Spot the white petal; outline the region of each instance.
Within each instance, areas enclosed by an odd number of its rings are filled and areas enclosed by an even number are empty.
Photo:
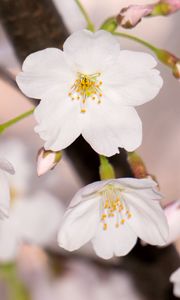
[[[171,274],[170,281],[173,282],[179,282],[180,284],[180,266],[178,269]]]
[[[46,141],[45,145],[45,149],[50,149],[54,151],[62,150],[68,146],[81,134],[82,128],[82,114],[80,114],[80,108],[78,103],[71,102],[71,100],[67,98],[64,98],[64,102],[60,102],[57,98],[52,100],[52,103],[48,100],[42,101],[38,106],[35,111],[35,117],[39,124],[39,125],[35,127],[35,131],[39,134],[42,139]]]
[[[84,72],[90,74],[103,71],[105,69],[116,60],[119,53],[120,48],[118,40],[110,33],[102,30],[93,33],[87,30],[82,30],[72,34],[65,42],[63,47],[65,52],[68,56],[68,58],[72,60],[75,65],[76,69],[80,72]]]
[[[0,171],[0,219],[3,219],[8,216],[9,212],[10,199],[10,195],[8,181],[6,177],[6,173],[5,175],[3,171]]]
[[[55,198],[46,192],[40,191],[33,195],[29,198],[23,199],[18,202],[14,208],[14,224],[21,238],[25,241],[39,245],[46,246],[50,244],[55,238],[58,231],[59,226],[64,209],[62,207],[60,202]]]
[[[175,272],[174,271],[170,277],[170,282],[174,283],[174,285],[173,292],[176,297],[180,297],[180,268],[178,268]]]
[[[97,153],[107,156],[111,156],[119,152],[119,147],[124,148],[128,151],[132,151],[139,147],[141,143],[142,139],[142,126],[141,121],[137,113],[134,108],[130,107],[123,107],[119,108],[106,102],[99,105],[93,103],[93,105],[89,105],[83,131],[82,130],[82,134],[85,139]]]
[[[105,181],[100,181],[94,182],[85,186],[82,188],[78,190],[78,191],[73,198],[70,203],[69,208],[71,208],[83,201],[87,200],[88,199],[92,196],[93,199],[93,194],[94,194],[105,186],[109,181],[110,180],[103,180]]]
[[[128,51],[121,51],[117,63],[106,71],[102,76],[103,83],[102,88],[103,93],[113,101],[120,103],[123,105],[130,105],[135,106],[140,105],[149,101],[153,99],[159,92],[162,86],[163,81],[159,74],[159,71],[152,69],[156,64],[155,59],[150,55],[145,53]]]
[[[109,222],[107,230],[103,230],[103,225],[99,223],[99,227],[97,232],[96,235],[92,241],[93,245],[93,247],[97,255],[105,259],[109,259],[115,255],[116,256],[123,256],[129,253],[136,243],[137,239],[137,236],[133,231],[126,223],[122,225],[120,225],[118,229],[115,226],[115,219],[110,222]]]
[[[13,175],[15,172],[13,165],[6,159],[4,158],[0,158],[0,169],[4,170],[4,171],[8,172],[8,173]]]
[[[90,240],[91,240],[94,235],[98,225],[99,217],[99,198],[93,198],[95,199],[86,200],[82,202],[76,206],[68,209],[65,215],[61,225],[60,231],[58,237],[58,242],[61,247],[69,251],[72,251],[78,249]]]
[[[146,242],[153,245],[165,245],[167,241],[169,231],[166,217],[158,201],[154,201],[156,198],[156,194],[154,195],[154,199],[152,199],[152,190],[148,196],[149,191],[147,188],[146,192],[147,196],[145,197],[145,193],[141,193],[140,191],[133,192],[123,192],[123,197],[125,200],[129,210],[132,214],[132,218],[128,219],[128,223],[131,227],[136,233],[138,237],[139,237]]]
[[[130,178],[118,178],[120,179],[116,179],[113,181],[117,182],[122,185],[126,187],[128,187],[134,189],[140,189],[153,188],[157,187],[157,183],[151,179],[149,178],[142,179]]]
[[[165,206],[164,212],[167,218],[169,227],[169,235],[168,239],[167,244],[173,243],[174,242],[180,238],[180,225],[179,227],[180,221],[180,200],[177,201],[173,202],[171,202],[166,208]]]
[[[69,68],[64,55],[60,49],[52,48],[49,48],[42,50],[29,55],[25,60],[23,64],[23,72],[18,75],[16,79],[18,85],[26,96],[41,99],[48,93],[52,92],[53,93],[55,89],[57,94],[61,91],[62,84],[65,88],[72,82],[73,76]]]
[[[9,219],[1,221],[0,224],[0,261],[3,262],[7,262],[15,260],[16,255],[18,250],[19,237],[14,226],[13,221],[10,216],[10,218]]]

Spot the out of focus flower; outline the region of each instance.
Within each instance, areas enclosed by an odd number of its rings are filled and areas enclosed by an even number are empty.
[[[70,251],[76,250],[86,243],[91,240],[95,251],[97,255],[105,259],[110,259],[113,255],[120,256],[126,255],[135,245],[138,237],[149,244],[156,245],[164,245],[168,237],[168,227],[165,215],[160,205],[159,201],[162,197],[156,189],[157,184],[152,179],[141,179],[125,178],[123,179],[118,179],[96,182],[81,189],[73,198],[62,222],[58,238],[59,245],[64,248]]]
[[[9,261],[14,260],[18,252],[20,245],[24,243],[28,243],[43,246],[47,246],[51,245],[54,240],[55,242],[56,236],[63,212],[63,209],[60,202],[54,197],[47,192],[43,191],[40,191],[30,197],[26,197],[25,199],[19,199],[15,201],[13,206],[11,209],[10,218],[1,222],[0,227],[0,261]]]
[[[40,176],[48,172],[48,171],[53,169],[58,163],[60,161],[62,157],[62,153],[60,151],[56,152],[50,150],[46,150],[43,148],[41,148],[38,153],[37,162],[37,172],[38,176]]]
[[[117,21],[119,25],[125,28],[130,28],[134,27],[140,22],[142,18],[150,14],[152,10],[153,6],[154,5],[131,5],[121,10],[117,17]]]
[[[80,260],[73,260],[65,265],[65,270],[62,274],[62,276],[58,278],[55,284],[52,288],[55,293],[56,291],[57,299],[68,300],[72,299],[84,300],[82,299],[91,300],[106,300],[110,299],[117,300],[121,299],[124,300],[126,299],[131,300],[142,300],[141,296],[138,293],[135,288],[132,280],[130,276],[126,272],[118,270],[118,271],[99,268],[94,264],[87,263]]]
[[[44,148],[47,150],[59,151],[67,147],[81,134],[97,153],[107,156],[111,156],[119,152],[119,146],[129,151],[133,151],[141,144],[142,136],[142,125],[138,115],[134,107],[140,105],[153,99],[158,93],[162,85],[162,80],[157,70],[155,69],[156,63],[155,59],[149,54],[129,51],[120,51],[119,41],[110,33],[102,30],[95,33],[86,30],[82,30],[74,33],[66,40],[63,47],[64,51],[54,48],[49,48],[29,55],[24,62],[23,67],[23,72],[17,76],[17,83],[23,92],[30,97],[41,99],[40,103],[35,110],[35,118],[37,119],[38,125],[35,130],[45,142]]]
[[[174,242],[180,238],[180,200],[179,200],[170,204],[166,207],[165,207],[164,211],[167,218],[168,223],[169,227],[169,235],[168,239],[167,244],[173,243]]]
[[[33,168],[27,152],[27,148],[23,143],[22,141],[16,138],[11,138],[6,140],[2,140],[0,144],[0,156],[7,154],[6,155],[6,156],[12,163],[16,171],[16,175],[14,176],[8,176],[8,179],[12,198],[18,197],[24,195],[27,191],[29,187]]]
[[[148,16],[167,15],[175,12],[180,9],[180,1],[178,0],[162,0],[156,3],[144,5],[131,5],[127,7],[121,9],[121,10],[117,17],[117,21],[119,25],[125,28],[132,28],[136,26],[141,20],[144,17]]]
[[[0,158],[0,221],[9,215],[10,197],[10,192],[9,187],[8,180],[6,176],[6,173],[8,173],[12,175],[15,172],[13,167],[11,163],[5,159],[4,158]]]
[[[172,274],[170,278],[170,283],[171,281],[174,285],[173,292],[175,296],[180,298],[180,268],[179,268],[173,273]]]
[[[180,10],[180,1],[178,0],[160,0],[159,2],[155,3],[151,14],[152,16],[163,15],[168,15],[176,12],[176,11]]]

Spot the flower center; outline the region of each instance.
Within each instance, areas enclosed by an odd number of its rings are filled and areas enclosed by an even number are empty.
[[[119,226],[124,224],[126,220],[131,218],[133,216],[132,215],[128,208],[127,204],[122,197],[121,192],[123,191],[119,188],[115,187],[111,185],[105,187],[100,193],[102,197],[101,206],[100,208],[101,222],[103,225],[103,229],[106,230],[108,229],[108,223],[110,219],[115,218],[115,227],[119,229]]]
[[[101,103],[102,92],[100,86],[102,85],[102,81],[99,80],[101,73],[95,73],[90,75],[79,73],[78,72],[77,77],[77,78],[72,86],[70,91],[68,94],[72,101],[76,100],[80,101],[81,110],[81,114],[86,112],[87,103],[87,99],[89,99],[95,101],[99,104]]]

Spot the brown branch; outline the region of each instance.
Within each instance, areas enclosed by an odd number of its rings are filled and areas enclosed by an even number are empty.
[[[68,34],[66,29],[54,6],[52,1],[48,0],[5,0],[0,0],[0,17],[6,31],[13,43],[15,51],[17,55],[21,62],[24,60],[27,55],[38,50],[48,47],[61,47]]]

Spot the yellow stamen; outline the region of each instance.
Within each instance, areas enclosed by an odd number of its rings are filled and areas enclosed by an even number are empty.
[[[99,104],[101,103],[100,98],[103,96],[100,87],[101,84],[102,86],[102,81],[99,81],[98,78],[101,74],[100,72],[89,75],[80,73],[77,73],[77,78],[74,83],[71,87],[71,91],[68,94],[68,95],[71,99],[72,100],[76,99],[81,101],[81,112],[86,112],[86,108],[87,102],[86,100],[90,99],[91,100],[97,100],[98,105]]]

